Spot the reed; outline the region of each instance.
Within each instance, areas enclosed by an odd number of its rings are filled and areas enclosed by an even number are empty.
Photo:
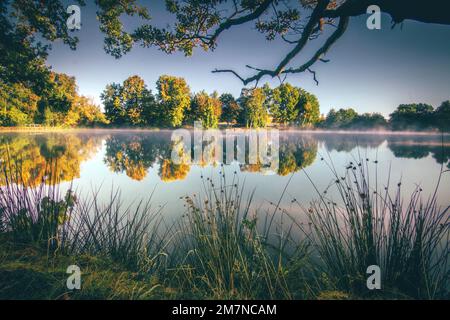
[[[361,158],[349,163],[343,174],[339,174],[331,161],[326,161],[334,181],[325,192],[320,192],[307,172],[305,173],[319,195],[318,199],[306,207],[299,204],[308,217],[311,227],[306,233],[318,252],[326,274],[339,289],[352,292],[362,297],[370,292],[366,289],[367,269],[369,265],[376,265],[380,267],[382,275],[382,291],[385,296],[391,296],[421,299],[430,299],[448,297],[449,283],[449,207],[441,208],[437,205],[437,198],[440,181],[445,171],[441,169],[435,189],[429,198],[424,195],[419,185],[409,197],[403,197],[401,181],[392,186],[389,172],[386,185],[379,182],[376,159],[371,172],[371,160]],[[327,195],[333,192],[338,195],[334,197]]]
[[[178,229],[181,236],[179,250],[186,253],[178,265],[177,272],[185,286],[201,291],[206,291],[207,296],[215,298],[238,298],[242,299],[257,298],[275,298],[288,299],[292,297],[286,278],[285,267],[280,257],[285,253],[276,250],[285,246],[271,247],[268,242],[268,238],[273,228],[272,223],[266,224],[264,230],[258,230],[257,225],[259,217],[257,211],[253,211],[252,203],[254,192],[246,192],[244,183],[239,183],[236,172],[228,182],[226,174],[222,172],[220,178],[215,182],[209,178],[203,179],[203,192],[185,198],[187,211],[183,221]],[[279,241],[287,242],[289,237],[287,235]]]

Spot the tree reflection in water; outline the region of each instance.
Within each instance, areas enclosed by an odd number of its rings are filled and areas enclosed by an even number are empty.
[[[80,164],[88,159],[98,152],[101,145],[102,138],[99,136],[51,133],[46,135],[20,134],[12,134],[0,135],[0,157],[2,165],[1,169],[10,171],[17,178],[14,182],[31,186],[36,186],[42,182],[50,183],[56,180],[59,182],[69,181],[80,177]],[[4,174],[0,179],[0,185],[5,185]],[[51,166],[52,170],[48,170]]]
[[[150,168],[154,168],[162,181],[167,182],[186,179],[192,165],[203,167],[210,165],[215,166],[221,162],[210,142],[203,142],[203,155],[197,162],[193,163],[194,150],[184,150],[171,141],[172,131],[163,131],[155,133],[96,133],[91,132],[81,133],[56,133],[34,134],[13,133],[0,135],[0,157],[1,169],[21,173],[18,182],[23,184],[34,185],[55,179],[61,182],[71,180],[80,177],[80,165],[101,150],[103,140],[105,144],[104,164],[113,172],[124,173],[134,181],[141,181],[146,177]],[[310,166],[317,158],[318,150],[323,146],[325,151],[352,152],[356,149],[379,148],[384,142],[397,158],[421,159],[431,155],[437,163],[445,165],[450,168],[450,138],[446,136],[441,140],[436,136],[371,135],[367,134],[358,135],[322,134],[318,133],[310,134],[294,132],[280,132],[278,167],[275,169],[260,162],[249,164],[248,149],[242,161],[237,161],[237,145],[234,146],[234,159],[242,172],[273,173],[284,176]],[[175,163],[171,158],[172,152],[177,147],[180,153],[181,162]],[[226,143],[223,144],[223,159],[227,159],[226,151]],[[49,165],[57,170],[51,170],[53,176],[49,176]],[[6,181],[2,179],[0,185],[5,185]]]
[[[185,152],[178,157],[183,160],[179,163],[175,163],[171,158],[171,152],[175,146],[168,132],[155,135],[124,135],[115,135],[108,138],[106,142],[106,151],[105,162],[112,171],[124,173],[134,180],[140,181],[145,178],[150,168],[158,168],[158,173],[162,181],[172,181],[185,179],[192,165],[204,167],[208,165],[216,166],[218,163],[214,148],[203,142],[204,153],[198,163],[192,164],[191,157],[194,153],[193,148],[189,151],[177,147],[177,152]],[[279,157],[279,169],[275,172],[279,175],[286,175],[299,170],[312,164],[316,158],[318,147],[318,141],[310,136],[296,135],[280,136]],[[259,162],[255,164],[238,163],[242,172],[255,172],[264,173],[267,168]],[[226,150],[225,145],[223,158],[226,159]],[[248,149],[244,158],[248,161]],[[236,145],[234,152],[236,156]]]

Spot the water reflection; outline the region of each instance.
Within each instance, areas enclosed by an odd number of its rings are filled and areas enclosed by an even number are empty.
[[[73,134],[47,134],[43,135],[23,134],[5,134],[0,136],[0,160],[2,167],[15,175],[18,183],[34,186],[44,181],[49,182],[53,178],[61,182],[68,181],[80,177],[80,166],[82,162],[87,160],[99,151],[102,141],[101,137],[96,136]],[[4,175],[0,175],[0,185],[5,185],[6,183]],[[48,176],[50,164],[55,170],[52,171],[53,177]]]
[[[135,181],[141,181],[148,175],[150,168],[155,170],[162,182],[185,180],[193,166],[204,167],[208,165],[217,166],[216,156],[209,152],[214,152],[214,148],[209,148],[204,143],[203,148],[208,151],[197,165],[188,160],[194,155],[194,150],[186,150],[180,147],[180,158],[185,160],[175,163],[171,158],[174,144],[171,140],[171,131],[145,133],[120,133],[106,132],[27,134],[22,133],[8,134],[0,134],[0,160],[6,170],[15,171],[21,169],[22,174],[19,182],[32,185],[48,179],[46,175],[48,164],[55,160],[58,164],[56,174],[60,181],[68,181],[81,176],[81,164],[103,150],[101,154],[104,164],[111,172],[124,174]],[[397,158],[421,159],[430,156],[438,163],[450,167],[450,136],[426,136],[375,135],[323,134],[310,134],[298,132],[280,132],[278,168],[274,171],[258,162],[254,164],[238,163],[239,171],[265,174],[270,171],[280,176],[285,176],[310,166],[317,160],[319,149],[323,147],[326,152],[335,152],[350,153],[357,149],[380,148],[383,144]],[[5,185],[4,178],[0,178],[0,184]],[[224,148],[224,155],[226,159],[226,148]]]
[[[170,159],[171,152],[170,147],[170,136],[162,135],[141,135],[119,134],[112,135],[106,139],[106,148],[105,163],[113,173],[126,173],[126,175],[134,180],[141,181],[147,176],[147,170],[160,162],[164,159]]]
[[[438,139],[427,136],[422,136],[420,137],[411,138],[403,137],[394,137],[388,141],[388,147],[397,158],[421,159],[427,157],[430,155],[437,163],[445,165],[450,169],[450,143],[446,137]]]
[[[325,135],[321,135],[315,138],[322,140],[324,144],[327,151],[347,152],[348,153],[353,151],[357,148],[363,149],[372,148],[376,148],[380,147],[383,142],[391,138],[381,135],[367,135],[369,134],[363,135],[339,134],[327,134]]]
[[[193,147],[190,152],[178,147],[177,151],[185,153],[179,157],[187,161],[180,163],[174,163],[171,158],[171,152],[174,147],[169,134],[158,134],[157,136],[153,135],[115,135],[106,139],[106,151],[105,162],[112,172],[126,173],[126,175],[134,180],[140,181],[145,178],[149,169],[154,168],[158,168],[158,174],[162,181],[167,181],[182,180],[186,177],[190,170],[191,165],[189,160],[194,151]],[[316,158],[318,150],[318,140],[310,136],[294,135],[284,135],[280,137],[279,152],[279,167],[275,173],[282,176],[295,172],[312,164]],[[217,165],[216,156],[211,153],[216,149],[210,148],[204,144],[203,147],[205,151],[201,160],[197,165],[204,167],[208,165]],[[255,164],[251,164],[239,163],[240,171],[247,172],[252,172],[265,173],[270,169],[259,162]],[[224,148],[224,153],[223,157],[226,158],[226,148]],[[246,154],[246,159],[248,159],[248,154]]]

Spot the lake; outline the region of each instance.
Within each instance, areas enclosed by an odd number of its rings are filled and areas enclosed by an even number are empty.
[[[269,171],[259,164],[248,164],[235,161],[224,165],[220,163],[174,164],[171,158],[173,145],[171,141],[172,131],[92,130],[61,132],[30,132],[0,133],[0,158],[3,164],[10,162],[14,164],[21,163],[23,182],[27,184],[35,184],[46,179],[46,168],[52,159],[57,162],[57,173],[61,183],[61,189],[74,188],[81,194],[88,194],[98,190],[99,197],[107,202],[112,190],[119,190],[124,203],[130,204],[147,199],[152,195],[152,207],[161,207],[165,218],[176,219],[185,212],[183,199],[186,195],[201,194],[209,178],[218,181],[223,173],[230,181],[234,177],[241,185],[245,185],[245,192],[255,191],[253,206],[256,211],[268,210],[281,199],[280,207],[294,215],[299,213],[297,202],[306,205],[311,201],[318,198],[318,193],[328,192],[330,198],[334,198],[332,167],[339,175],[343,174],[348,166],[366,165],[371,177],[376,177],[379,185],[387,185],[390,176],[390,187],[394,192],[400,180],[404,196],[410,195],[419,184],[424,191],[424,198],[434,192],[441,169],[450,169],[450,136],[437,134],[413,134],[383,133],[279,131],[279,161],[277,169]],[[448,205],[450,197],[450,173],[444,173],[438,193],[438,205]]]

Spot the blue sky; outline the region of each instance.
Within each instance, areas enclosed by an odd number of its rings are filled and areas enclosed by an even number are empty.
[[[450,98],[450,26],[433,25],[409,21],[391,31],[389,15],[382,15],[382,30],[367,30],[365,16],[352,19],[349,29],[325,57],[331,60],[328,64],[320,63],[314,66],[319,82],[318,87],[309,73],[290,75],[286,81],[308,90],[319,98],[322,113],[327,113],[331,108],[352,107],[359,112],[379,112],[387,116],[401,103],[420,102],[429,103],[437,107],[441,102]],[[192,57],[186,57],[181,53],[168,55],[154,48],[141,48],[137,46],[126,56],[118,60],[106,54],[103,49],[103,34],[99,31],[94,6],[82,7],[82,29],[77,33],[80,39],[77,50],[73,51],[61,44],[55,44],[48,60],[53,69],[76,77],[81,94],[91,96],[100,104],[100,94],[108,83],[121,82],[131,75],[140,75],[153,92],[158,77],[164,73],[184,77],[194,93],[201,90],[233,93],[237,97],[241,91],[242,83],[230,74],[211,74],[214,68],[231,68],[245,75],[252,72],[244,67],[248,64],[256,67],[271,68],[289,51],[289,46],[279,41],[267,42],[262,35],[255,31],[252,23],[237,27],[222,35],[217,50],[208,53],[198,48]],[[148,5],[155,24],[164,25],[173,19],[165,12],[162,0],[157,0]],[[291,66],[299,65],[311,55],[315,48],[311,47],[296,58]],[[274,86],[280,84],[277,79],[264,78],[260,85],[267,82]],[[140,21],[125,19],[125,26],[131,27]],[[319,46],[323,38],[315,41]]]

